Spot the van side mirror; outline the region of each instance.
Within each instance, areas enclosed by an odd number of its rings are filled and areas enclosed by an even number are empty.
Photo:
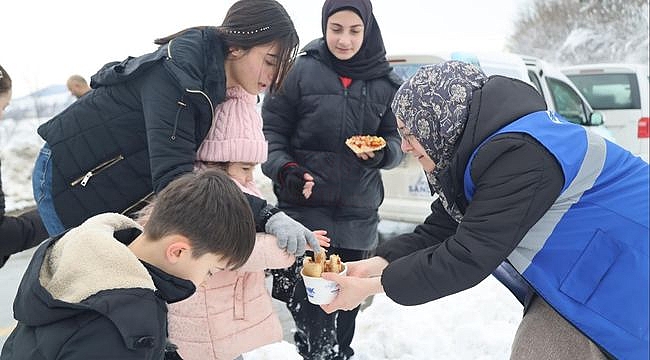
[[[603,124],[604,122],[604,117],[602,113],[597,111],[591,113],[589,121],[591,126],[598,126]]]

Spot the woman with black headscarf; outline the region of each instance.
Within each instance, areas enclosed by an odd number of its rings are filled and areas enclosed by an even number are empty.
[[[369,0],[328,0],[323,4],[322,21],[323,37],[309,43],[288,74],[282,91],[266,98],[263,106],[264,132],[269,144],[268,161],[262,165],[263,172],[272,179],[280,208],[310,229],[326,229],[331,240],[330,254],[339,254],[344,262],[364,259],[370,255],[377,243],[378,208],[383,199],[383,186],[379,169],[394,168],[401,160],[400,141],[390,104],[400,82],[386,60],[382,37]],[[319,307],[308,302],[304,286],[297,275],[301,267],[296,265],[287,271],[274,274],[274,296],[286,301],[296,323],[295,341],[301,355],[306,359],[346,359],[353,355],[351,344],[358,309],[327,315]],[[384,137],[387,144],[382,150],[355,155],[345,144],[345,139],[355,135],[372,135]]]
[[[426,174],[432,192],[439,196],[431,206],[432,213],[411,233],[403,234],[381,245],[373,258],[348,264],[347,278],[330,273],[322,277],[339,282],[340,292],[331,304],[322,306],[327,311],[354,308],[368,295],[384,292],[390,298],[401,305],[418,305],[471,288],[492,274],[513,293],[525,308],[524,316],[515,335],[510,360],[561,360],[648,359],[649,279],[648,251],[649,239],[649,164],[620,147],[546,109],[543,97],[529,84],[502,76],[488,77],[474,65],[451,61],[423,67],[398,90],[393,103],[402,140],[402,149],[417,158]]]

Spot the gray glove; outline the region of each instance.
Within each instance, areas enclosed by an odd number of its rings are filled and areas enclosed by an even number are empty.
[[[312,232],[300,223],[290,217],[283,212],[278,212],[269,218],[265,226],[266,232],[277,237],[279,248],[286,250],[290,254],[297,256],[304,254],[307,243],[316,252],[320,252],[320,246],[317,239]]]

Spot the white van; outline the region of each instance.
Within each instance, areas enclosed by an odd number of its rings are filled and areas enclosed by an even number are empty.
[[[608,128],[612,131],[619,144],[634,154],[642,157],[645,161],[649,161],[649,146],[650,130],[649,107],[649,87],[648,66],[633,64],[590,64],[571,66],[562,68],[562,72],[569,77],[594,108],[605,114]]]
[[[547,62],[535,57],[522,55],[521,57],[528,71],[528,75],[529,79],[544,97],[549,109],[558,113],[571,122],[582,125],[592,131],[613,142],[617,143],[616,137],[609,128],[607,118],[602,112],[594,110],[588,100],[568,77],[562,73],[560,69]]]
[[[543,95],[549,109],[561,114],[568,120],[579,124],[613,141],[612,133],[604,126],[602,114],[593,110],[586,99],[566,76],[553,66],[536,58],[509,53],[489,53],[455,52],[448,55],[391,55],[388,59],[396,73],[404,79],[410,78],[422,65],[439,63],[451,59],[459,60],[478,65],[488,75],[500,75],[518,79],[531,84]],[[412,229],[416,224],[421,223],[430,212],[430,206],[434,198],[430,193],[429,186],[419,163],[412,156],[406,156],[403,162],[396,168],[389,170],[382,170],[385,196],[384,201],[379,210],[381,221],[379,225],[380,236],[389,237]]]

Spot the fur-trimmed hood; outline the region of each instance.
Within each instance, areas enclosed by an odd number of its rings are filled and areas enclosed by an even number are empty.
[[[136,288],[155,289],[152,279],[147,270],[138,259],[124,244],[117,242],[113,236],[114,231],[138,226],[132,219],[116,214],[102,214],[88,220],[80,226],[71,230],[49,248],[44,256],[39,275],[40,285],[56,299],[71,303],[78,303],[103,290],[122,288]],[[112,269],[111,273],[105,270]]]
[[[114,238],[114,231],[141,227],[131,219],[122,215],[107,212],[91,218],[78,227],[72,229],[61,236],[46,241],[36,252],[22,281],[14,303],[14,315],[17,320],[31,326],[40,326],[75,316],[83,311],[94,310],[109,317],[117,312],[110,308],[111,303],[119,302],[120,294],[132,293],[151,294],[143,297],[158,297],[168,300],[189,297],[195,289],[189,281],[176,278],[140,261],[127,247]],[[171,281],[173,284],[160,291],[158,283]],[[176,291],[168,291],[172,286]]]

